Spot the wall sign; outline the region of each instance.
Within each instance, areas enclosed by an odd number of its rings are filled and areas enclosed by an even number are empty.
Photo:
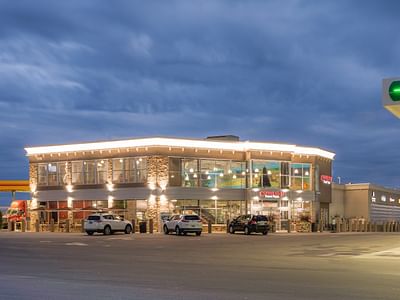
[[[285,196],[285,192],[279,191],[260,191],[259,193],[259,197],[267,199],[278,199],[284,196]]]
[[[332,176],[326,175],[321,175],[320,177],[321,181],[325,184],[331,184],[332,182]]]

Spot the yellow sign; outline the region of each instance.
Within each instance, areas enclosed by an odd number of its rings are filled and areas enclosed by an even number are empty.
[[[0,192],[30,192],[29,180],[0,180]]]

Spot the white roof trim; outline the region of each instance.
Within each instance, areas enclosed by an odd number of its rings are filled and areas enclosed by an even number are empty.
[[[29,147],[25,148],[28,156],[44,154],[75,152],[84,151],[107,150],[122,148],[143,147],[154,147],[158,146],[171,147],[196,148],[203,149],[226,150],[231,151],[249,151],[253,150],[260,151],[276,151],[289,152],[293,154],[310,155],[316,155],[330,159],[334,159],[335,153],[334,153],[317,148],[307,147],[302,147],[290,144],[267,143],[244,141],[236,141],[232,142],[228,141],[202,140],[170,138],[165,138],[158,137],[154,138],[145,138],[114,141],[99,142],[75,144],[35,147]]]

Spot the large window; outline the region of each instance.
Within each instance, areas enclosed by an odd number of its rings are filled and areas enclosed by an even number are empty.
[[[241,214],[244,205],[242,201],[218,200],[176,200],[171,202],[171,213],[176,214],[195,214],[199,215],[204,223],[210,222],[213,224],[226,224],[227,220],[231,220]]]
[[[66,176],[66,171],[67,167],[65,162],[59,162],[57,163],[53,163],[39,164],[38,167],[38,185],[47,185],[51,186],[62,185],[67,183]]]
[[[246,182],[245,163],[226,160],[208,160],[186,159],[182,159],[180,164],[182,169],[181,176],[182,186],[187,187],[193,187],[222,188],[245,188]],[[170,182],[175,183],[176,174],[175,167],[170,174]],[[170,159],[170,166],[177,167],[180,163],[176,163],[176,159]]]
[[[113,183],[145,183],[147,180],[147,166],[145,157],[137,157],[135,158],[125,158],[113,159]]]
[[[107,178],[108,160],[91,160],[89,161],[78,161],[72,162],[72,184],[103,184],[107,182]]]
[[[266,188],[270,187],[275,188],[280,188],[281,184],[281,162],[275,161],[270,161],[252,160],[252,187],[257,187]]]
[[[310,180],[311,176],[311,164],[305,163],[294,163],[290,165],[291,169],[291,188],[297,190],[310,190],[311,188],[311,184]]]

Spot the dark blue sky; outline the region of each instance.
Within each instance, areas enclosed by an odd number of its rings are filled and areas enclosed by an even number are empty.
[[[400,121],[381,107],[381,78],[400,75],[400,41],[398,37],[400,1],[349,1],[345,0],[307,1],[112,1],[70,1],[0,1],[0,179],[22,179],[28,177],[28,165],[23,146],[149,136],[204,137],[208,135],[237,134],[243,139],[284,142],[321,147],[337,153],[333,175],[341,177],[344,182],[371,182],[400,188],[400,157],[398,153]]]

